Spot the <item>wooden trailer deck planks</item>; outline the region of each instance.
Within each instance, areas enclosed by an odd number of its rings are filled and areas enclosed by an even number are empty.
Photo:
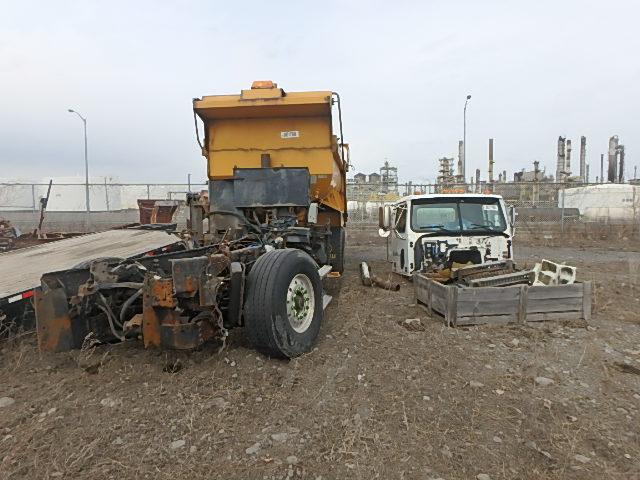
[[[0,254],[0,299],[32,289],[40,285],[41,276],[45,273],[69,269],[81,262],[101,257],[118,257],[127,258],[175,243],[180,240],[176,236],[162,231],[127,229],[121,229],[89,234],[22,249],[7,252]]]

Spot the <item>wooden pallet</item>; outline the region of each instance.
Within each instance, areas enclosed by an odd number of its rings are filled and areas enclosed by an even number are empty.
[[[590,281],[573,283],[569,285],[547,286],[536,286],[520,285],[504,287],[461,287],[453,285],[444,285],[418,273],[414,275],[414,283],[417,302],[425,307],[432,317],[434,313],[442,316],[446,325],[453,326],[491,324],[523,323],[552,320],[570,320],[583,319],[589,321],[591,317],[592,285]]]

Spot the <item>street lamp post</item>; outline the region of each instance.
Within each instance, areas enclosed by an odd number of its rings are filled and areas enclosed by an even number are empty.
[[[90,211],[89,179],[88,155],[87,140],[87,122],[85,117],[84,117],[78,112],[72,109],[68,109],[68,112],[74,113],[82,120],[84,129],[84,149],[85,171],[85,191],[86,211],[88,215]]]
[[[463,120],[463,153],[462,170],[461,174],[462,178],[467,178],[465,177],[466,169],[466,114],[468,101],[471,99],[471,95],[467,95],[465,100]]]

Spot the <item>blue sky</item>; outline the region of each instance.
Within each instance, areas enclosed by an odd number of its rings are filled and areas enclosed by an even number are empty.
[[[627,177],[640,159],[640,101],[636,90],[640,87],[640,2],[632,0],[444,1],[275,1],[271,2],[161,1],[0,1],[0,177],[31,179],[83,173],[81,121],[65,111],[71,106],[88,117],[91,174],[116,176],[125,181],[182,181],[190,172],[196,181],[207,174],[194,137],[191,98],[211,94],[236,93],[256,79],[272,79],[288,90],[335,90],[342,96],[346,140],[350,143],[356,171],[374,172],[386,158],[398,166],[402,180],[426,180],[435,178],[437,157],[455,155],[462,132],[462,111],[466,93],[473,95],[468,112],[468,172],[480,167],[485,178],[488,137],[495,138],[496,170],[512,173],[538,160],[554,174],[557,135],[573,139],[575,166],[580,135],[586,135],[592,179],[599,173],[599,154],[606,151],[608,136],[618,133],[627,150]]]

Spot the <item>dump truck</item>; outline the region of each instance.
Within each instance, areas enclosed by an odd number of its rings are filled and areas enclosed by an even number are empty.
[[[329,91],[287,92],[271,81],[259,81],[239,94],[207,96],[192,100],[197,140],[208,167],[208,191],[187,195],[189,218],[187,230],[181,234],[185,248],[167,253],[126,258],[101,258],[69,270],[44,274],[34,299],[40,350],[57,351],[80,347],[90,339],[103,342],[141,338],[145,346],[190,350],[212,340],[224,340],[230,328],[243,327],[252,346],[270,356],[293,358],[309,351],[315,342],[329,298],[323,290],[322,278],[343,273],[344,263],[346,208],[346,174],[349,164],[349,149],[343,138],[342,114],[339,94]]]

